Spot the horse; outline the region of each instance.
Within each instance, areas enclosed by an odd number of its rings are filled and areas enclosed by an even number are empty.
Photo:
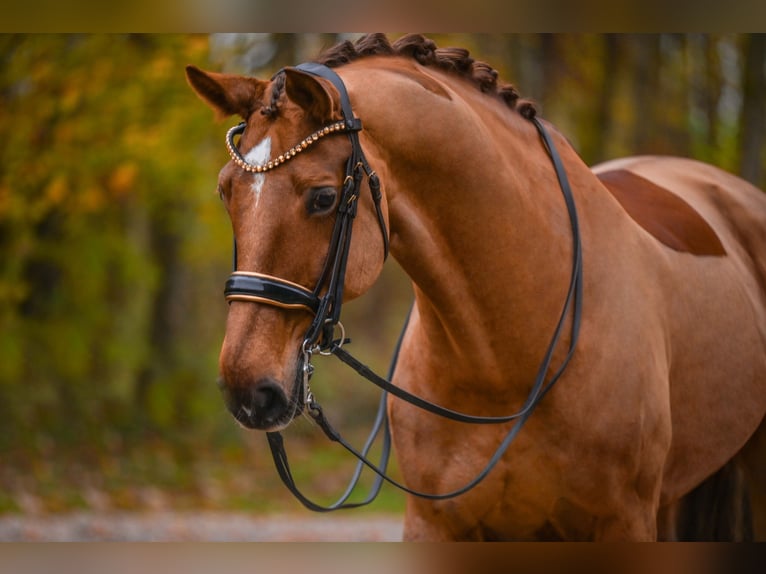
[[[236,270],[227,289],[229,304],[218,378],[227,406],[242,426],[269,432],[283,429],[306,408],[311,341],[331,341],[340,300],[362,296],[379,277],[388,250],[412,281],[414,300],[391,385],[447,409],[500,419],[524,405],[554,333],[561,338],[550,356],[552,366],[562,365],[554,387],[546,387],[509,449],[474,488],[446,500],[407,495],[404,523],[405,540],[673,540],[691,536],[766,537],[766,196],[751,184],[718,168],[690,159],[656,156],[628,157],[589,168],[569,143],[513,86],[501,82],[496,71],[461,48],[440,48],[420,34],[394,40],[373,33],[328,49],[315,62],[333,71],[333,78],[306,67],[286,67],[269,80],[186,67],[188,84],[220,117],[239,116],[245,121],[227,139],[232,160],[219,171],[218,190],[232,223],[236,246]],[[404,484],[414,490],[439,494],[456,490],[481,472],[513,423],[468,426],[389,396],[386,411]],[[543,130],[556,151],[576,208],[579,230],[575,227]],[[575,268],[581,264],[579,315],[567,310]],[[353,201],[354,233],[339,241],[336,231]],[[349,247],[340,265],[324,256],[345,240]],[[315,320],[320,298],[331,329]],[[327,279],[333,266],[343,267],[339,282]],[[715,522],[701,534],[703,520]]]

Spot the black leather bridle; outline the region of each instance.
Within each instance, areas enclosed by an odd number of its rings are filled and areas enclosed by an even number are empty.
[[[290,309],[303,309],[315,315],[300,348],[299,372],[302,406],[332,441],[336,441],[357,458],[359,462],[347,489],[335,503],[325,506],[314,503],[299,491],[291,474],[282,436],[279,432],[266,432],[277,471],[286,486],[307,508],[317,511],[328,511],[365,505],[375,500],[384,480],[410,494],[433,500],[453,498],[470,490],[485,478],[501,458],[539,402],[559,379],[574,354],[580,328],[582,299],[582,253],[578,221],[573,197],[563,164],[547,131],[537,117],[532,119],[552,160],[569,214],[573,235],[573,260],[569,289],[558,323],[526,401],[517,413],[500,417],[475,416],[441,407],[390,383],[402,340],[400,336],[387,378],[377,375],[347,352],[343,345],[345,337],[340,320],[345,276],[353,225],[363,177],[367,176],[383,239],[385,260],[389,250],[389,237],[381,205],[380,182],[364,156],[358,135],[362,128],[361,121],[354,116],[346,88],[339,76],[332,69],[320,64],[300,64],[297,69],[331,81],[340,94],[343,121],[323,128],[302,142],[310,145],[325,135],[336,132],[347,133],[353,149],[348,159],[334,226],[324,267],[315,288],[311,290],[286,280],[255,272],[236,271],[236,243],[235,248],[235,269],[226,284],[225,295],[228,301],[250,301]],[[391,440],[386,411],[388,393],[431,413],[461,422],[473,424],[497,424],[515,421],[483,470],[465,486],[451,492],[438,494],[415,491],[392,479],[386,470],[390,454]],[[315,352],[334,355],[383,391],[373,429],[363,449],[359,451],[352,446],[331,426],[309,388],[313,367],[310,359]],[[305,149],[298,146],[263,167],[250,164],[240,155],[233,137],[244,132],[246,124],[242,123],[228,131],[226,143],[233,160],[245,170],[258,173],[272,169]],[[572,316],[571,335],[567,354],[556,372],[548,378],[552,357],[571,310]],[[361,502],[347,503],[365,466],[373,470],[377,476],[367,497]],[[381,429],[384,433],[379,463],[372,463],[367,456]],[[340,339],[333,339],[337,325],[342,329]]]
[[[334,327],[339,323],[343,297],[344,280],[350,247],[353,223],[357,210],[363,176],[367,177],[383,239],[384,252],[382,257],[387,258],[389,247],[389,238],[381,203],[382,196],[378,177],[369,164],[360,145],[358,133],[362,128],[361,120],[354,117],[346,89],[338,75],[330,69],[319,64],[309,63],[297,66],[298,70],[322,77],[332,82],[340,94],[342,112],[344,119],[320,130],[303,142],[314,142],[323,136],[333,132],[346,133],[353,148],[347,162],[333,230],[323,270],[313,291],[292,282],[260,273],[235,271],[226,283],[225,294],[227,300],[242,300],[266,303],[285,308],[303,308],[313,313],[315,317],[305,337],[303,347],[314,348],[318,343],[323,350],[330,347]],[[242,157],[233,141],[235,135],[243,133],[246,126],[244,122],[231,129],[227,135],[227,147],[238,165],[247,168],[250,164]],[[263,166],[265,171],[273,168],[268,164]]]

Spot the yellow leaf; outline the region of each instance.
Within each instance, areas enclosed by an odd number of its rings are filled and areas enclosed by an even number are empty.
[[[138,171],[137,166],[131,162],[126,162],[119,165],[112,173],[109,179],[109,190],[117,197],[121,197],[127,195],[131,190],[134,185]]]
[[[45,191],[45,195],[46,201],[49,205],[54,206],[60,204],[67,195],[69,188],[67,181],[66,176],[61,174],[54,177],[47,185]]]

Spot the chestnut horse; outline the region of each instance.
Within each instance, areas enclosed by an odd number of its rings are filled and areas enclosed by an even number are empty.
[[[299,68],[285,68],[270,80],[186,69],[191,87],[221,116],[240,115],[245,121],[238,144],[228,138],[232,160],[220,171],[218,189],[232,221],[237,251],[225,337],[220,356],[220,384],[229,407],[242,425],[268,431],[282,429],[303,409],[308,389],[301,371],[311,354],[304,344],[320,298],[334,288],[347,300],[364,294],[380,275],[390,236],[390,251],[413,282],[415,301],[401,347],[393,384],[443,407],[479,416],[500,417],[518,411],[527,398],[572,286],[573,227],[555,168],[535,126],[535,108],[508,85],[498,83],[496,72],[461,49],[439,49],[423,36],[408,35],[391,44],[383,35],[370,35],[327,51],[318,61],[334,70],[340,82]],[[757,538],[766,537],[766,196],[747,182],[704,163],[669,157],[631,157],[589,169],[562,136],[544,122],[557,149],[577,207],[582,255],[582,302],[577,347],[555,387],[543,397],[505,455],[476,487],[449,501],[407,497],[404,536],[408,540],[503,539],[648,540],[680,537],[700,523],[694,512],[705,509],[704,496],[689,497],[712,482],[712,499],[728,493],[728,509],[749,511]],[[458,489],[482,471],[512,424],[471,426],[428,413],[406,401],[390,397],[388,408],[396,455],[407,487],[438,494]],[[329,286],[326,254],[331,251],[353,169],[358,170],[354,231],[339,285]],[[575,319],[567,314],[552,366],[565,364]],[[252,288],[238,297],[235,284],[249,281]],[[256,294],[274,288],[279,296]]]

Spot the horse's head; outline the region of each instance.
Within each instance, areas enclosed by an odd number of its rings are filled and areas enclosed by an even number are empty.
[[[220,383],[227,406],[240,423],[252,429],[275,430],[285,426],[302,410],[305,399],[300,368],[307,334],[315,325],[315,312],[307,302],[313,297],[315,304],[328,292],[334,261],[329,257],[342,205],[351,200],[341,197],[349,183],[346,166],[354,148],[342,121],[341,94],[331,82],[296,69],[285,69],[268,82],[242,76],[205,72],[189,66],[186,77],[197,94],[221,116],[240,115],[245,121],[238,144],[229,138],[232,160],[219,172],[218,191],[230,217],[236,244],[236,271],[229,283],[244,285],[244,290],[226,289],[230,304],[225,336],[220,357]],[[382,267],[385,239],[379,229],[385,215],[372,199],[367,177],[361,177],[353,238],[348,253],[345,275],[339,275],[346,300],[362,294],[373,284]],[[297,303],[282,292],[293,288],[298,292]]]

